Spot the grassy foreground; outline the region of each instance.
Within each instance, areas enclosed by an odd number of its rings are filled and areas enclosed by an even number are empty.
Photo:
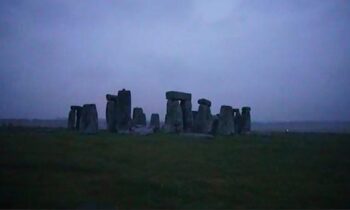
[[[113,134],[102,132],[94,136],[81,135],[77,133],[61,130],[35,129],[14,129],[10,130],[0,129],[0,208],[166,208],[303,208],[350,208],[350,134],[282,134],[217,137],[213,140],[195,139],[174,135],[159,134],[148,136],[130,136]]]

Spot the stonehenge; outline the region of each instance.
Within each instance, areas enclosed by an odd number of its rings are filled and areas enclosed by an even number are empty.
[[[80,122],[80,126],[79,131],[82,133],[89,134],[93,134],[97,133],[98,129],[98,116],[96,106],[95,104],[84,104],[82,108]]]
[[[106,100],[107,100],[105,112],[106,122],[106,127],[109,132],[130,133],[139,134],[147,134],[155,132],[161,129],[166,132],[175,133],[190,133],[194,132],[198,134],[228,135],[249,133],[251,130],[251,108],[247,106],[243,106],[241,110],[228,105],[221,105],[219,114],[212,115],[211,109],[212,101],[201,97],[197,102],[199,104],[198,111],[192,110],[192,95],[188,93],[176,91],[167,91],[165,95],[167,100],[166,111],[164,124],[161,128],[160,116],[156,113],[151,114],[149,127],[147,124],[146,115],[141,107],[131,107],[131,91],[123,89],[118,91],[118,95],[106,94]],[[68,115],[67,128],[70,130],[77,130],[82,133],[91,134],[97,133],[99,128],[98,123],[98,116],[97,109],[95,104],[86,104],[83,106],[71,106]],[[131,118],[131,110],[133,111]]]
[[[123,89],[123,90],[118,91],[118,95],[107,94],[106,97],[107,101],[106,108],[106,114],[107,130],[111,132],[126,131],[130,129],[132,123],[131,120],[131,92],[128,90]]]
[[[73,130],[79,130],[80,124],[81,113],[82,107],[80,106],[71,106],[70,109],[68,119],[68,129]]]
[[[242,132],[245,133],[249,133],[251,129],[251,120],[250,111],[251,109],[252,108],[244,106],[246,107],[242,107]]]
[[[160,128],[160,119],[159,114],[153,113],[151,116],[150,123],[150,127],[153,128],[154,131],[158,131]]]
[[[72,130],[76,130],[75,129],[76,113],[74,109],[73,111],[72,107],[69,112],[68,119],[68,129]]]
[[[221,135],[230,135],[234,133],[234,127],[233,114],[233,110],[231,106],[223,105],[222,107],[221,105],[220,112],[218,122],[218,124],[217,133]]]
[[[128,90],[123,89],[123,90],[118,91],[118,118],[117,122],[118,130],[129,130],[131,126],[131,92]]]
[[[189,132],[192,130],[193,124],[192,106],[191,99],[192,98],[191,94],[182,92],[174,91],[168,91],[167,93],[166,91],[167,106],[167,110],[165,120],[165,131],[168,132],[175,132],[177,133],[185,131],[185,132]]]
[[[236,108],[234,108],[233,111],[234,128],[234,132],[237,134],[240,134],[242,131],[242,118],[240,112],[240,110]]]
[[[117,117],[117,105],[118,101],[117,100],[117,96],[108,94],[106,96],[107,101],[106,110],[106,116],[107,130],[111,132],[115,132],[116,131]]]
[[[208,133],[211,131],[213,119],[210,108],[211,106],[211,102],[208,100],[203,98],[198,100],[199,107],[198,110],[195,115],[194,122],[194,131],[198,132],[199,133]]]
[[[142,108],[138,107],[135,107],[133,110],[133,125],[146,126],[146,117],[145,113],[144,113]]]

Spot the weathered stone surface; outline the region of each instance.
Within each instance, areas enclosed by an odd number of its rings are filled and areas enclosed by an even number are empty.
[[[72,110],[76,110],[81,109],[81,106],[74,105],[72,106],[71,107]]]
[[[225,106],[221,106],[219,118],[218,125],[218,134],[223,135],[230,135],[234,133],[234,128],[233,113],[232,108],[231,106],[227,106],[223,105]]]
[[[71,108],[70,112],[69,110],[68,123],[68,129],[73,130],[75,129],[76,113],[76,110],[75,110]]]
[[[117,125],[118,123],[118,131],[121,130],[128,130],[131,126],[131,92],[128,90],[123,89],[123,90],[118,91],[118,108],[117,112],[118,118]]]
[[[212,116],[212,124],[210,133],[214,135],[218,134],[218,130],[219,118],[219,114]]]
[[[107,101],[117,101],[118,97],[117,95],[106,94],[106,97]]]
[[[115,132],[116,130],[117,121],[116,110],[117,102],[112,100],[108,100],[106,106],[106,116],[107,130],[111,132]]]
[[[242,132],[245,133],[246,133],[251,131],[251,117],[250,112],[251,108],[249,107],[242,107]]]
[[[193,118],[195,121],[196,118],[197,113],[198,115],[198,111],[192,111]]]
[[[199,107],[194,123],[194,127],[196,132],[203,133],[208,133],[211,131],[212,127],[213,120],[210,108],[208,105],[200,104]]]
[[[141,125],[146,126],[146,117],[144,113],[142,108],[138,107],[135,107],[133,110],[133,124],[136,125]]]
[[[168,100],[167,105],[167,113],[165,119],[165,127],[164,127],[166,132],[182,132],[183,130],[183,116],[182,109],[178,101],[176,100]]]
[[[211,105],[211,101],[207,99],[202,98],[198,100],[198,104],[202,105],[206,105],[210,107]]]
[[[154,131],[158,131],[160,128],[160,119],[159,114],[153,113],[151,116],[150,123],[150,127],[154,129]]]
[[[183,115],[183,130],[187,132],[190,132],[192,130],[193,126],[193,121],[192,108],[192,104],[190,100],[182,100],[180,104],[181,104],[181,107]]]
[[[81,115],[80,126],[80,130],[82,133],[89,134],[93,134],[97,133],[98,129],[98,116],[96,106],[95,104],[85,104],[82,109]]]
[[[183,92],[175,91],[170,91],[166,92],[166,99],[171,100],[187,100],[191,101],[191,95],[192,94]]]
[[[240,134],[242,130],[242,116],[241,118],[240,110],[238,109],[233,109],[234,126],[234,130],[236,134]]]
[[[81,117],[82,107],[80,106],[79,105],[76,109],[76,120],[75,129],[78,130],[80,129],[80,121]]]

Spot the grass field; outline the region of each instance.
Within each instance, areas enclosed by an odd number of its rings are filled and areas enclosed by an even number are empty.
[[[0,208],[177,208],[185,209],[222,208],[350,208],[350,134],[259,134],[243,136],[217,137],[211,140],[197,139],[174,135],[159,134],[148,136],[132,136],[112,134],[104,132],[89,136],[63,130],[13,128],[0,130]]]

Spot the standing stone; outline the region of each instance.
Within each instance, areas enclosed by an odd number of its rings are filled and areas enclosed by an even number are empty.
[[[115,96],[107,94],[106,97],[107,101],[106,108],[106,114],[107,130],[111,132],[115,132],[116,131],[117,117],[116,108],[117,110],[117,96]]]
[[[191,101],[191,97],[192,98],[190,93],[187,93],[175,91],[169,91],[167,92],[166,93],[166,99],[171,100],[187,100]]]
[[[81,106],[77,106],[76,109],[76,120],[75,129],[78,130],[80,129],[80,120],[81,116],[82,108]]]
[[[76,114],[76,110],[72,109],[72,106],[69,112],[68,121],[68,129],[70,130],[74,130],[75,128],[75,124],[76,116],[75,118]]]
[[[192,115],[194,120],[195,120],[198,113],[198,111],[192,111]]]
[[[123,89],[123,90],[118,91],[118,119],[118,130],[129,130],[129,129],[131,126],[131,92],[128,90]]]
[[[223,105],[224,106],[221,106],[219,118],[218,127],[218,134],[223,135],[230,135],[234,133],[234,123],[232,115],[233,115],[232,107]]]
[[[251,108],[249,107],[242,107],[242,132],[245,133],[250,132],[251,130],[251,119],[250,112]]]
[[[95,104],[85,104],[82,109],[80,124],[80,130],[82,133],[89,134],[93,134],[97,133],[98,129],[98,116],[96,106]]]
[[[197,112],[194,124],[195,124],[195,131],[201,133],[209,133],[212,129],[213,118],[210,109],[211,103],[209,100],[205,99],[199,99],[198,101],[199,105],[198,112]]]
[[[184,130],[188,132],[192,131],[193,125],[193,120],[192,109],[191,98],[192,98],[191,94],[182,92],[174,91],[169,91],[167,92],[166,93],[166,99],[168,100],[167,105],[167,112],[165,118],[165,130],[168,132],[181,132]],[[178,103],[181,102],[180,104]]]
[[[240,134],[242,130],[242,116],[241,118],[240,110],[238,109],[233,109],[234,126],[234,130],[236,134]]]
[[[135,107],[133,110],[133,124],[136,125],[146,126],[146,117],[144,113],[142,108],[138,107]]]
[[[219,118],[219,114],[213,116],[211,131],[210,133],[214,135],[218,134],[218,130]]]
[[[181,107],[183,115],[183,130],[187,132],[188,132],[192,131],[193,125],[192,105],[191,100],[181,100]]]
[[[183,115],[181,107],[178,101],[176,100],[168,100],[167,105],[167,112],[165,122],[165,131],[168,132],[182,132],[183,130]]]
[[[151,116],[150,123],[150,127],[152,127],[154,131],[158,131],[160,128],[160,119],[159,114],[153,113]]]

